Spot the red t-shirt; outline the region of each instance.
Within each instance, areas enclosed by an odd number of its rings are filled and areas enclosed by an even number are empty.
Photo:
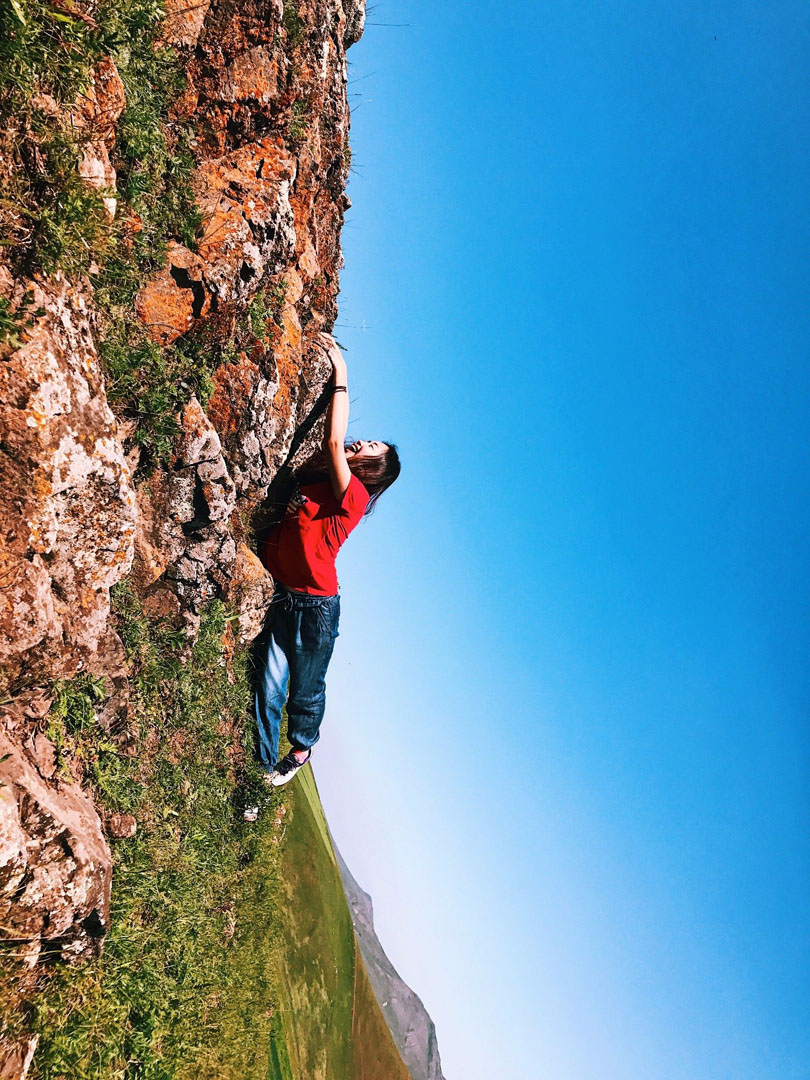
[[[276,580],[290,589],[314,595],[331,596],[338,592],[338,584],[335,563],[339,549],[349,534],[362,518],[369,502],[369,492],[353,474],[341,501],[335,497],[330,480],[300,487],[300,492],[306,501],[297,509],[289,508],[284,519],[271,533],[260,552],[262,561]]]

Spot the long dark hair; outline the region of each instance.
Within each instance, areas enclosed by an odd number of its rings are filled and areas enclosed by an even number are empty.
[[[378,456],[362,459],[356,462],[348,458],[348,464],[351,471],[369,492],[370,500],[364,516],[368,516],[382,493],[397,479],[402,468],[397,447],[391,443],[386,443],[387,450]],[[323,481],[329,478],[325,451],[318,451],[293,473],[293,477],[299,486]],[[352,444],[345,444],[347,449]]]

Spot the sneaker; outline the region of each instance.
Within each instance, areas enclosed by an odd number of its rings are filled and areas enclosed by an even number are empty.
[[[307,756],[303,761],[299,761],[295,756],[292,750],[283,758],[278,762],[273,772],[265,779],[269,784],[274,787],[280,786],[289,782],[297,772],[301,768],[311,759],[311,749],[307,752]]]

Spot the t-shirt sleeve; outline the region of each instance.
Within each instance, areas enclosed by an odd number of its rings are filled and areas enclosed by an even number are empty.
[[[338,513],[341,517],[352,519],[355,524],[361,519],[368,505],[370,497],[369,493],[362,483],[356,476],[352,475],[348,486],[343,495],[342,500],[338,501]]]
[[[346,491],[341,500],[336,500],[336,511],[331,518],[323,540],[325,547],[335,556],[349,534],[362,518],[369,503],[370,495],[362,483],[353,475]]]

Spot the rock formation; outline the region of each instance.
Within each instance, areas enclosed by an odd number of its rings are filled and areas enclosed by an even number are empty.
[[[0,777],[0,917],[6,941],[14,943],[25,955],[26,963],[36,963],[42,950],[51,958],[58,951],[62,959],[95,952],[108,926],[110,883],[110,856],[99,818],[89,800],[76,784],[57,780],[43,764],[35,744],[29,753],[0,732]]]
[[[244,525],[283,468],[309,453],[316,444],[328,364],[312,343],[318,330],[331,330],[336,316],[348,160],[347,47],[359,39],[364,23],[364,0],[207,0],[193,5],[167,0],[161,41],[183,59],[186,86],[172,106],[171,123],[189,128],[196,162],[191,185],[202,222],[195,243],[178,235],[166,237],[165,262],[141,283],[133,306],[144,338],[162,350],[200,333],[221,354],[206,403],[189,393],[175,418],[178,433],[167,462],[143,460],[136,411],[113,412],[99,350],[106,328],[94,290],[94,263],[87,272],[26,270],[0,255],[0,300],[20,321],[0,352],[0,664],[4,687],[0,715],[0,914],[3,934],[35,963],[40,950],[75,957],[98,950],[109,919],[111,860],[97,811],[85,791],[56,774],[44,724],[52,681],[82,672],[107,679],[106,723],[113,736],[126,714],[126,664],[110,615],[110,588],[127,575],[147,602],[182,619],[192,633],[206,600],[219,596],[235,607],[243,642],[258,633],[273,585],[251,549]],[[104,57],[67,115],[83,139],[78,175],[99,194],[107,219],[126,219],[133,234],[141,227],[116,190],[116,136],[127,95],[113,57]],[[255,302],[273,296],[273,312],[258,311],[259,331],[237,339],[233,331]],[[50,113],[63,107],[44,95],[36,107]],[[130,835],[131,823],[116,822],[110,834]]]
[[[86,283],[69,283],[60,275],[40,281],[15,283],[5,269],[1,279],[13,297],[27,290],[41,313],[22,346],[0,361],[0,497],[2,501],[0,633],[0,662],[7,671],[41,679],[74,673],[80,666],[102,670],[108,645],[109,587],[125,575],[131,566],[136,525],[135,489],[114,416],[109,406],[91,326],[91,293]]]

